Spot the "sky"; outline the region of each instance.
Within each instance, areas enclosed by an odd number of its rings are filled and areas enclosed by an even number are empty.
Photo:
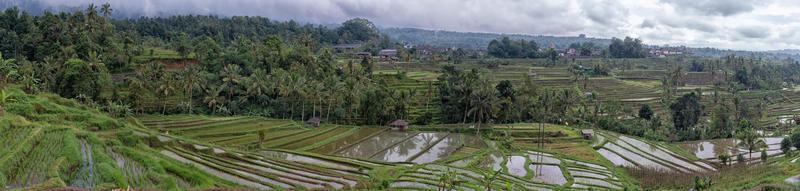
[[[575,36],[580,34],[603,38],[632,36],[641,39],[648,45],[683,45],[695,47],[711,47],[727,49],[752,50],[800,49],[800,0],[313,0],[41,0],[49,4],[74,6],[92,3],[100,4],[110,2],[113,8],[141,12],[151,16],[167,14],[213,14],[223,16],[242,15],[263,16],[279,20],[294,20],[302,22],[321,24],[340,23],[354,17],[367,18],[382,27],[409,27],[452,31],[504,33],[563,36]]]

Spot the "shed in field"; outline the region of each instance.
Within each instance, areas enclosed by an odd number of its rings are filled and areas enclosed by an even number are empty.
[[[407,121],[401,119],[397,119],[388,124],[389,127],[395,128],[398,130],[399,130],[403,131],[407,129],[409,124]]]
[[[318,117],[314,117],[306,121],[306,125],[313,127],[319,127],[321,122],[321,119]]]
[[[582,129],[580,132],[581,136],[585,139],[589,140],[593,138],[594,133],[592,129]]]

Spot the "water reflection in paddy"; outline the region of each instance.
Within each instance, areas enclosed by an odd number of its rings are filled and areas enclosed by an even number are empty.
[[[413,156],[421,152],[447,135],[447,133],[420,133],[415,136],[393,147],[389,148],[374,155],[372,159],[385,161],[390,162],[402,162],[407,161]]]
[[[527,170],[525,165],[526,159],[526,157],[520,156],[509,156],[507,163],[506,162],[506,167],[509,174],[519,177],[523,177],[527,175]]]
[[[534,172],[534,179],[550,184],[562,185],[568,182],[567,181],[558,165],[543,165],[533,164],[529,166]]]
[[[464,145],[464,134],[451,134],[444,138],[429,149],[425,152],[416,157],[412,162],[419,164],[427,163],[432,162],[437,160],[448,156],[448,155]]]
[[[340,151],[336,154],[344,157],[361,158],[368,158],[378,152],[388,147],[406,139],[410,136],[416,135],[416,133],[406,132],[401,132],[392,131],[388,132],[384,132],[375,136],[369,138],[346,149]]]

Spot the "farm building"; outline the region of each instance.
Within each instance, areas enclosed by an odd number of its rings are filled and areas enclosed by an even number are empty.
[[[318,117],[314,117],[306,121],[306,125],[313,127],[319,127],[321,122],[321,119]]]
[[[580,132],[581,136],[585,139],[589,140],[593,138],[594,133],[592,129],[582,129]]]
[[[396,49],[384,49],[379,52],[378,55],[381,59],[393,59],[393,60],[398,58],[397,55],[398,53]]]
[[[370,58],[372,56],[371,53],[367,52],[358,52],[353,54],[355,55],[354,56],[357,58]]]
[[[388,126],[394,129],[400,130],[403,131],[407,129],[409,124],[407,121],[401,119],[397,119],[388,124]]]

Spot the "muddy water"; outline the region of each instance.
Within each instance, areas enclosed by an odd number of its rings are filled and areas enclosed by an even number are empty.
[[[567,181],[558,165],[545,165],[533,164],[528,167],[534,171],[534,180],[542,181],[548,184],[562,185],[568,182]]]
[[[527,170],[525,164],[526,161],[526,157],[520,156],[509,156],[506,165],[507,170],[509,174],[519,177],[523,177],[527,175]]]
[[[341,148],[346,147],[355,143],[358,141],[368,138],[378,132],[385,130],[384,128],[361,128],[357,130],[357,131],[350,135],[342,138],[336,141],[332,142],[313,150],[312,152],[323,154],[331,154]]]
[[[406,132],[387,131],[379,134],[347,148],[338,152],[337,155],[345,157],[360,158],[365,159],[370,157],[376,153],[381,151],[401,141],[406,140],[410,136],[416,135],[416,133]]]
[[[385,161],[390,162],[402,162],[410,160],[411,157],[416,155],[423,151],[424,149],[429,147],[448,135],[447,133],[429,133],[420,133],[413,137],[401,143],[376,154],[372,158],[372,159]]]
[[[459,148],[464,146],[465,138],[465,134],[451,134],[444,138],[433,146],[427,151],[416,157],[412,162],[419,164],[429,163],[446,157]]]

